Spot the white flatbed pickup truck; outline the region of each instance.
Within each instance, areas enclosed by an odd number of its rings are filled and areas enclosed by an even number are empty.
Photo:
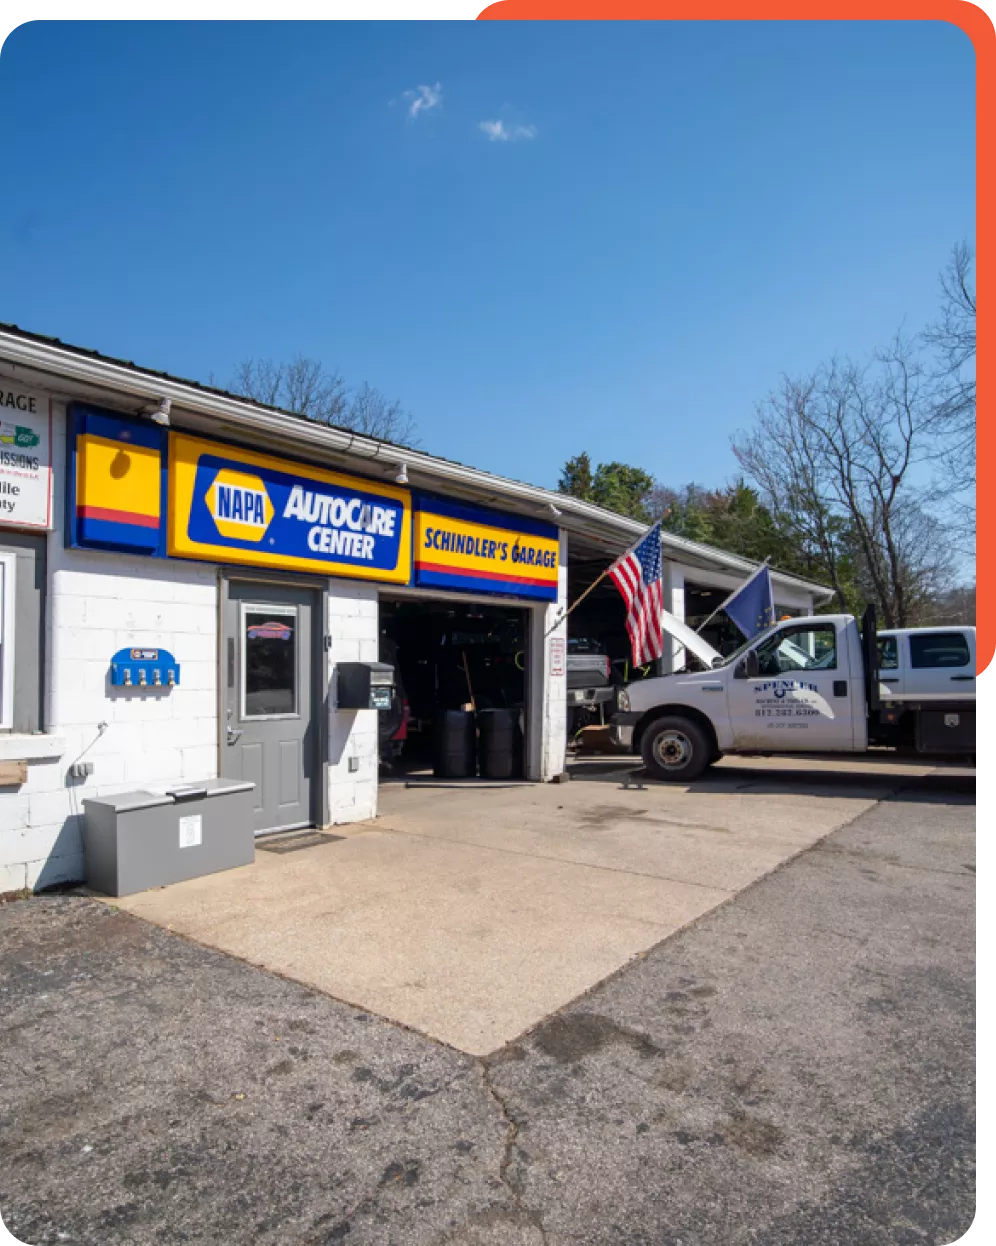
[[[696,673],[678,672],[629,684],[619,694],[610,730],[615,744],[641,754],[650,772],[665,780],[688,782],[725,753],[764,754],[840,753],[854,755],[885,747],[907,755],[957,757],[975,762],[975,628],[946,628],[876,631],[874,610],[869,607],[861,624],[851,615],[808,616],[778,623],[725,658],[678,620],[665,614],[665,628],[709,669]]]
[[[976,661],[976,628],[965,626],[941,626],[934,628],[887,629],[877,632],[879,679],[893,697],[915,697],[921,700],[944,700],[964,694],[975,695]]]

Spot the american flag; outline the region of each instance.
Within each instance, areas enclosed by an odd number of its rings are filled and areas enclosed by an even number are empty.
[[[626,627],[631,641],[634,665],[640,666],[661,657],[663,650],[663,628],[662,623],[663,605],[661,527],[659,522],[633,549],[615,562],[609,569],[608,573],[625,600],[627,607]]]

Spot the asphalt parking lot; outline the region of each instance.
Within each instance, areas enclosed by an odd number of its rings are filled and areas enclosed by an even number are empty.
[[[862,810],[490,1055],[474,1056],[89,898],[67,895],[13,903],[0,908],[0,1024],[5,1056],[0,1093],[0,1209],[7,1227],[25,1243],[481,1243],[945,1243],[967,1230],[974,1208],[974,780],[949,772],[881,779]],[[843,791],[847,777],[825,781]]]

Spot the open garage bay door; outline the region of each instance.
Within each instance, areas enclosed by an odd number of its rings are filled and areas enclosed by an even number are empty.
[[[382,775],[400,777],[431,773],[433,762],[433,739],[441,712],[474,706],[475,710],[518,709],[524,736],[527,729],[527,610],[444,598],[418,599],[380,595],[380,658],[395,667],[396,693],[391,712],[379,714]]]

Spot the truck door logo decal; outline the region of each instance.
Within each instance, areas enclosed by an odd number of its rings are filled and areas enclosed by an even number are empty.
[[[791,678],[767,680],[754,685],[754,717],[773,720],[765,724],[767,728],[786,727],[804,727],[807,720],[821,717],[834,718],[833,709],[822,694],[817,684]]]

